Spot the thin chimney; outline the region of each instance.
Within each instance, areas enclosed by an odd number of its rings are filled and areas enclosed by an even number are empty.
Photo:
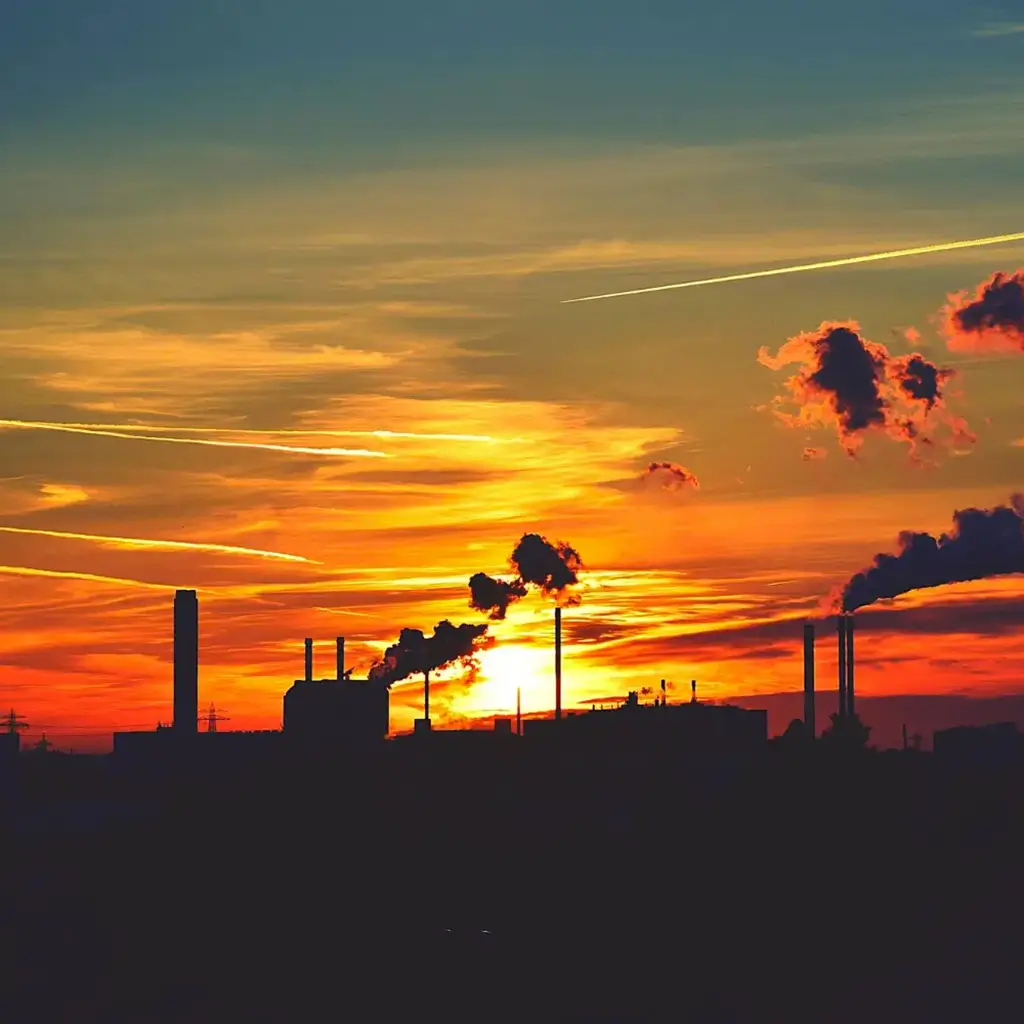
[[[521,688],[517,687],[516,698],[516,732],[517,736],[522,736],[521,710]]]
[[[838,713],[840,718],[845,717],[846,709],[846,656],[847,652],[846,643],[846,616],[841,612],[837,617],[838,659]]]
[[[854,616],[851,612],[846,618],[846,694],[847,700],[846,715],[851,718],[854,714]]]
[[[426,723],[426,728],[430,728],[430,675],[429,671],[424,671],[424,719]]]
[[[816,736],[815,706],[815,625],[811,622],[804,624],[804,722],[807,733],[812,738]]]
[[[341,636],[336,638],[336,677],[338,681],[344,680],[345,664],[345,638]]]
[[[561,614],[562,610],[560,606],[555,606],[555,719],[560,721],[561,717],[562,691],[561,670]]]
[[[305,659],[304,678],[306,682],[311,682],[313,678],[313,638],[305,638]]]

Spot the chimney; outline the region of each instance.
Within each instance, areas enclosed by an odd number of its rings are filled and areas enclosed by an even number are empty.
[[[846,655],[847,651],[846,644],[846,618],[845,613],[840,612],[837,617],[838,657],[838,713],[840,718],[845,717],[846,709]]]
[[[849,613],[846,617],[846,694],[847,700],[846,715],[851,718],[854,714],[854,613]]]
[[[180,735],[197,733],[198,729],[198,606],[197,592],[193,590],[179,590],[175,593],[173,611],[173,730]]]
[[[336,677],[338,681],[344,680],[345,662],[345,638],[340,636],[336,638]]]
[[[304,678],[306,682],[311,682],[313,678],[313,638],[305,638],[304,644],[305,646],[305,657]]]
[[[516,736],[522,736],[521,708],[521,688],[517,687],[516,696]]]
[[[561,720],[561,700],[562,696],[561,677],[561,616],[562,610],[560,606],[555,606],[555,720]]]
[[[804,625],[803,633],[804,673],[804,723],[807,734],[813,739],[816,735],[815,706],[815,627],[813,623],[809,622]]]

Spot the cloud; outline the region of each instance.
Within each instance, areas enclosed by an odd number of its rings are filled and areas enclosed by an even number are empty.
[[[640,477],[644,481],[652,479],[659,480],[663,489],[677,491],[685,488],[700,489],[699,479],[691,471],[676,463],[664,461],[650,463]]]
[[[971,31],[971,35],[976,38],[997,38],[1024,33],[1024,22],[989,22]]]
[[[774,371],[794,363],[801,368],[785,382],[786,393],[773,401],[777,417],[789,426],[804,428],[814,424],[834,427],[846,452],[854,455],[867,435],[874,432],[908,444],[915,456],[920,445],[934,445],[938,439],[954,442],[974,441],[964,421],[947,413],[944,388],[956,371],[936,366],[919,354],[892,356],[884,345],[864,338],[856,321],[822,323],[816,331],[799,334],[789,339],[773,357],[764,346],[758,352],[758,362]],[[938,434],[940,428],[947,428],[948,438]],[[786,411],[786,405],[795,407],[795,412]]]
[[[827,450],[819,447],[807,446],[803,448],[802,459],[805,461],[814,461],[821,460],[827,457]]]
[[[950,295],[940,314],[942,320],[941,329],[951,350],[960,352],[1021,353],[1024,349],[1024,269],[1011,273],[997,272],[977,287],[973,295],[963,291]]]

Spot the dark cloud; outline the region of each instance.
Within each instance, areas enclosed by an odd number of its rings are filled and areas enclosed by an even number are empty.
[[[946,439],[960,444],[975,440],[963,420],[948,414],[944,387],[955,371],[934,365],[922,355],[893,356],[884,345],[862,337],[859,324],[852,322],[823,322],[816,331],[793,336],[772,357],[764,347],[759,352],[758,361],[775,371],[795,362],[801,367],[786,383],[786,393],[773,401],[779,418],[795,428],[814,424],[833,425],[845,450],[852,455],[870,432],[879,433],[908,444],[914,454],[921,444],[932,446],[942,435],[939,428],[946,428]],[[795,406],[796,412],[785,412],[785,405]]]
[[[401,630],[398,642],[387,648],[383,659],[370,668],[369,677],[388,686],[411,675],[426,674],[459,662],[472,670],[476,653],[484,646],[488,627],[484,625],[470,624],[453,625],[450,621],[444,620],[435,627],[433,636],[426,636],[421,630],[408,628]]]
[[[688,469],[676,463],[664,461],[650,463],[642,475],[643,480],[658,479],[666,490],[680,490],[687,487],[699,490],[700,484],[696,476]]]
[[[1011,496],[1010,504],[987,510],[970,508],[953,512],[953,530],[935,537],[928,533],[905,531],[899,535],[899,554],[876,554],[872,567],[854,575],[842,590],[841,598],[843,609],[854,610],[884,598],[892,598],[910,591],[1016,573],[1024,571],[1024,495]]]
[[[510,556],[509,563],[516,576],[509,581],[493,577],[481,572],[473,575],[469,582],[471,594],[470,607],[488,613],[490,618],[496,620],[504,619],[510,604],[526,595],[531,585],[548,597],[552,597],[562,606],[574,606],[580,604],[580,596],[574,589],[579,583],[579,573],[584,567],[578,552],[568,544],[560,541],[553,542],[537,533],[524,534]]]
[[[977,287],[973,295],[963,292],[950,295],[947,304],[941,312],[943,332],[950,350],[980,352],[1024,352],[1024,269],[1010,274],[998,272]]]

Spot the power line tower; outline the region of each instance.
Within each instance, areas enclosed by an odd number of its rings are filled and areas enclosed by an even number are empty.
[[[205,721],[207,725],[207,733],[217,733],[217,722],[230,721],[229,717],[220,715],[216,711],[214,704],[211,703],[206,714],[200,717],[200,721]]]
[[[21,716],[17,715],[12,707],[6,716],[2,719],[2,723],[6,732],[10,734],[16,734],[29,728],[29,723]]]

